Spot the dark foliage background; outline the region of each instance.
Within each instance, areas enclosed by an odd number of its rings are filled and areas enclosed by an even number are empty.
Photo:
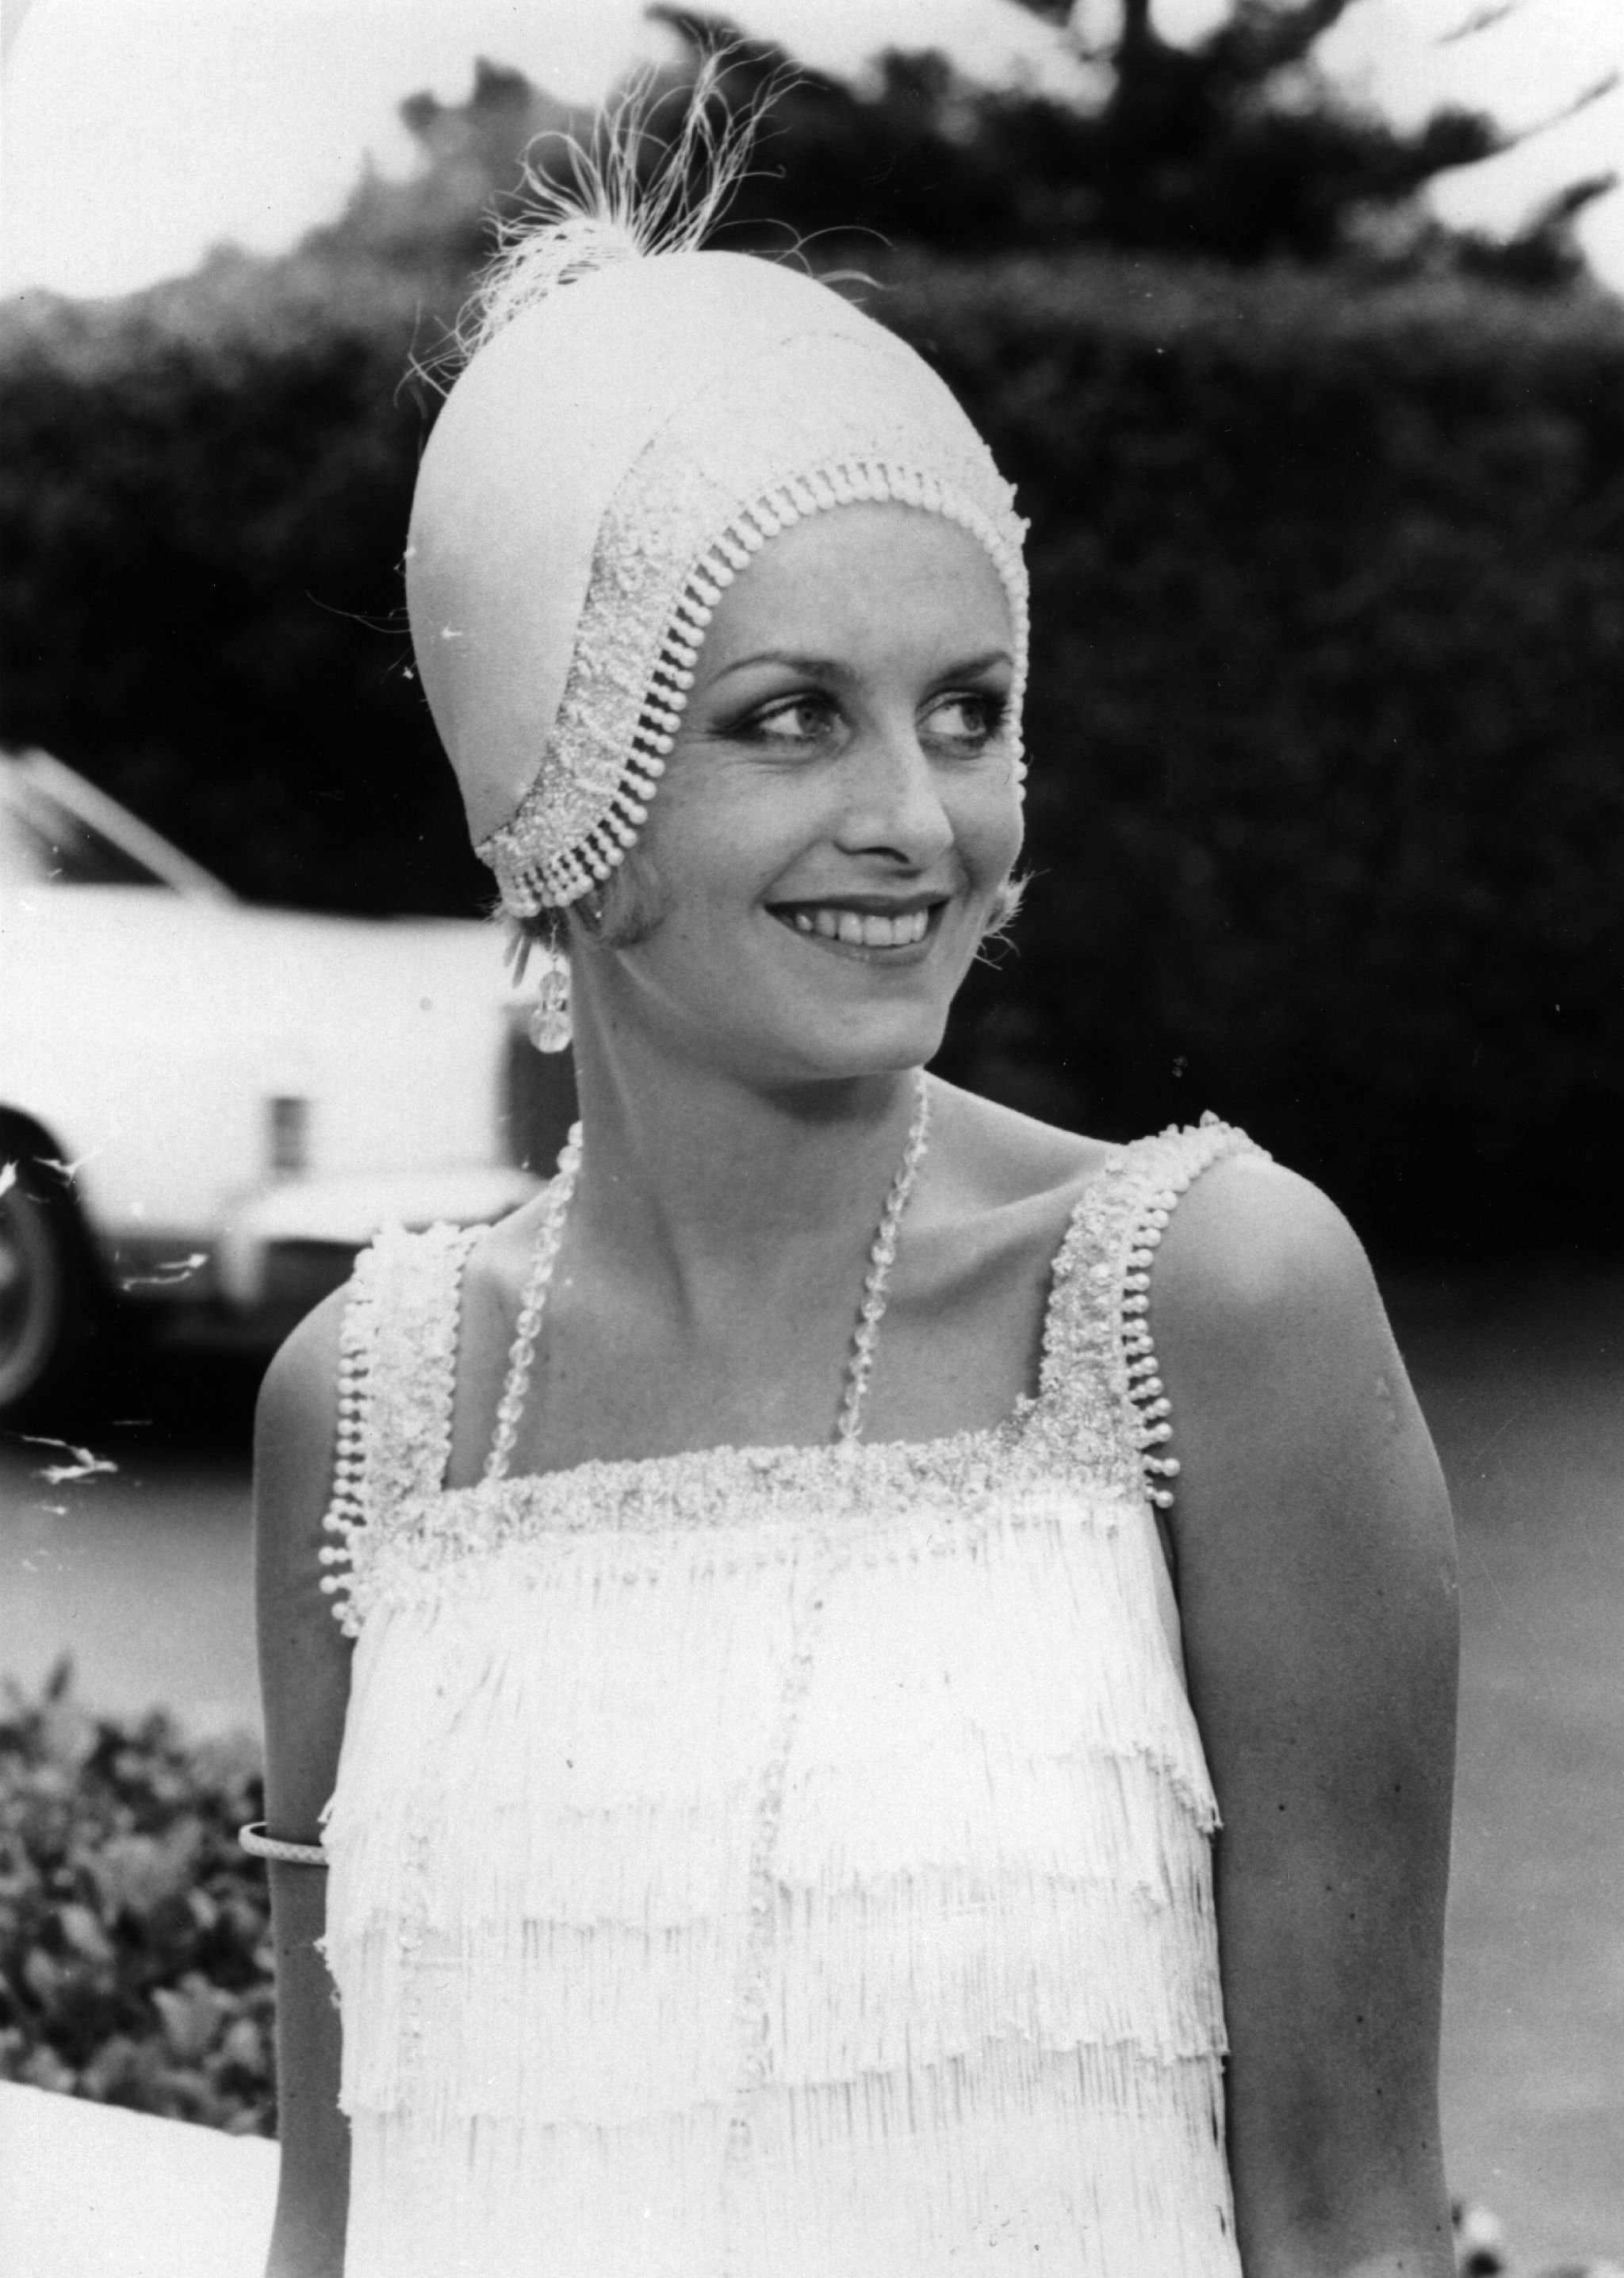
[[[187,1743],[160,1712],[136,1720],[90,1716],[78,1701],[65,1663],[36,1696],[8,1682],[0,1704],[0,2078],[242,2133],[274,2134],[271,1951],[265,1874],[236,1846],[236,1830],[263,1808],[256,1750],[250,1743]]]
[[[1110,102],[1099,112],[965,88],[937,58],[890,58],[866,90],[807,77],[782,99],[732,241],[783,248],[789,223],[816,264],[869,272],[857,291],[935,361],[993,444],[1033,520],[1032,896],[1015,954],[972,985],[943,1065],[999,1096],[1116,1135],[1215,1107],[1328,1186],[1389,1257],[1624,1243],[1615,1141],[1623,1082],[1624,311],[1578,279],[1569,228],[1583,185],[1499,253],[1426,222],[1414,194],[1437,167],[1492,145],[1484,122],[1448,114],[1405,136],[1350,110],[1312,80],[1312,41],[1338,7],[1245,3],[1193,56],[1163,49],[1131,7]],[[426,378],[535,134],[583,123],[515,74],[484,66],[468,105],[407,104],[424,165],[411,182],[362,181],[341,218],[280,262],[219,254],[194,277],[118,303],[13,302],[0,329],[8,444],[0,491],[4,738],[53,747],[248,894],[323,909],[472,911],[486,891],[409,665],[398,571],[415,466],[438,397]],[[669,75],[680,92],[714,30],[674,17],[685,44]],[[748,46],[735,55],[736,94],[767,80],[782,58]]]
[[[475,907],[485,875],[467,849],[455,790],[408,667],[399,565],[417,458],[434,394],[407,383],[417,306],[405,280],[301,258],[281,265],[224,256],[196,278],[123,303],[42,302],[10,310],[0,342],[7,446],[0,478],[0,617],[6,653],[1,728],[8,743],[42,743],[95,779],[248,896],[321,909],[432,912]]]

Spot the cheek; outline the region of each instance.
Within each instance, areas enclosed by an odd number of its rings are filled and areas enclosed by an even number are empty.
[[[685,935],[704,928],[708,918],[762,891],[783,863],[782,831],[773,825],[784,820],[738,794],[738,786],[714,783],[700,767],[685,777],[662,783],[637,848],[660,877],[663,898],[662,916]]]
[[[764,771],[702,750],[683,751],[680,744],[653,803],[639,842],[650,849],[675,910],[755,900],[766,892],[790,862],[827,835],[834,822],[827,798],[811,770]]]
[[[964,786],[959,797],[949,805],[958,851],[975,888],[995,890],[1011,872],[1018,858],[1024,837],[1023,807],[1015,787],[1006,776],[995,781]]]

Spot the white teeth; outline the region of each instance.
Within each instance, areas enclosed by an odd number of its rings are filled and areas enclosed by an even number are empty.
[[[791,913],[791,922],[797,932],[862,947],[881,948],[912,945],[925,939],[929,929],[929,911],[921,909],[892,918],[825,906],[810,911],[799,907]]]

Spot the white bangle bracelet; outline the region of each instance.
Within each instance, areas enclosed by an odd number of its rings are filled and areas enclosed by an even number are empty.
[[[252,1855],[278,1862],[324,1868],[328,1863],[324,1848],[320,1845],[294,1843],[270,1836],[265,1831],[263,1821],[247,1824],[239,1831],[239,1842],[243,1850]]]

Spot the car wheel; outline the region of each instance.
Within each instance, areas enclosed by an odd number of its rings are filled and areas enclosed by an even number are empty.
[[[60,1393],[90,1339],[96,1311],[82,1233],[71,1198],[27,1142],[16,1149],[11,1133],[0,1133],[0,1418],[10,1420],[43,1409]]]

